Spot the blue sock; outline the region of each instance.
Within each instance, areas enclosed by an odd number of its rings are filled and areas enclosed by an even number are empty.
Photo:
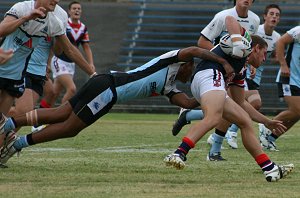
[[[15,148],[15,149],[20,150],[23,148],[28,147],[29,145],[27,141],[26,134],[25,136],[21,136],[17,139],[13,145]]]
[[[199,120],[203,119],[204,115],[202,110],[192,110],[186,113],[186,120],[188,121]]]
[[[269,135],[267,139],[272,142],[275,142],[278,137],[277,135],[276,137],[276,135],[272,133],[273,134]]]
[[[214,141],[209,152],[211,154],[217,153],[221,152],[221,148],[224,138],[224,136],[219,135],[215,133],[213,133],[213,137]]]
[[[15,129],[16,127],[14,122],[12,118],[8,118],[8,119],[4,125],[4,131],[10,131]]]
[[[236,124],[231,124],[230,128],[228,130],[232,132],[236,132],[237,133],[239,128],[238,127]]]

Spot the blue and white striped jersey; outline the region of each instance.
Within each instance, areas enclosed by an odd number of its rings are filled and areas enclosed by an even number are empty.
[[[179,68],[182,63],[178,59],[178,54],[179,50],[175,50],[166,53],[158,57],[153,59],[145,64],[133,70],[126,72],[113,72],[112,75],[114,76],[117,94],[117,103],[124,102],[133,99],[150,97],[153,96],[164,95],[170,98],[172,96],[177,93],[181,92],[176,88],[175,79]]]
[[[13,49],[14,53],[13,57],[5,64],[0,67],[0,77],[10,79],[17,80],[21,80],[25,69],[26,61],[28,61],[34,47],[36,47],[40,41],[40,38],[44,38],[57,36],[65,34],[66,27],[67,23],[67,14],[60,6],[56,5],[54,12],[49,12],[45,18],[38,18],[24,23],[18,28],[13,32],[5,37],[1,43],[1,47],[6,50],[9,49]],[[26,16],[30,14],[34,8],[35,1],[23,1],[15,4],[10,10],[6,12],[6,16],[12,16],[16,18],[20,18]]]

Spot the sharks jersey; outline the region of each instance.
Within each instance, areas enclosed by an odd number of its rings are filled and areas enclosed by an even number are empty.
[[[243,18],[238,16],[236,9],[236,7],[232,7],[234,8],[227,9],[220,12],[216,14],[212,21],[201,31],[201,35],[202,35],[213,43],[216,38],[221,37],[227,33],[227,29],[226,27],[225,20],[226,16],[233,16],[239,23],[239,24],[251,34],[255,34],[257,32],[260,21],[259,17],[256,14],[249,10],[248,13],[248,17]]]
[[[27,68],[27,72],[33,74],[45,77],[46,75],[46,71],[48,59],[51,47],[52,47],[52,41],[51,37],[46,37],[48,38],[42,38],[39,43],[34,49],[33,53],[31,55]]]
[[[278,32],[274,31],[273,30],[272,35],[266,35],[264,28],[264,24],[263,24],[259,26],[257,33],[257,35],[264,39],[267,43],[268,44],[267,55],[268,58],[271,58],[272,53],[275,51],[276,47],[276,43],[280,37],[281,36]],[[265,67],[261,66],[256,69],[256,74],[254,79],[252,80],[258,85],[260,85],[262,74],[264,68]],[[247,73],[247,78],[251,79],[250,78],[250,71],[248,68]]]
[[[288,78],[284,78],[280,77],[280,75],[281,71],[279,70],[276,81],[277,82],[284,84],[288,84],[296,86],[299,88],[300,88],[300,26],[297,26],[291,29],[292,30],[287,31],[287,35],[288,34],[293,38],[294,42],[290,44],[288,50],[287,49],[286,60],[288,67],[289,65],[290,73],[290,77]]]
[[[175,79],[179,68],[182,63],[178,61],[178,54],[179,50],[175,50],[164,54],[158,57],[153,59],[145,64],[133,70],[131,70],[125,73],[117,72],[112,73],[113,77],[114,76],[117,95],[117,103],[125,102],[132,99],[143,98],[154,96],[164,95],[170,98],[175,94],[182,92],[176,89]]]
[[[36,47],[40,41],[40,39],[44,39],[48,37],[52,37],[61,35],[65,34],[66,27],[67,21],[67,14],[60,6],[56,5],[54,12],[49,12],[45,18],[38,18],[24,23],[12,33],[8,35],[2,40],[1,47],[6,50],[9,49],[13,49],[14,53],[13,57],[6,63],[0,67],[0,77],[3,78],[15,80],[21,80],[23,76],[24,70],[26,70],[25,66],[29,59],[34,47]],[[23,1],[15,4],[10,10],[6,12],[6,16],[11,16],[17,18],[17,19],[26,16],[30,14],[34,8],[35,1]]]

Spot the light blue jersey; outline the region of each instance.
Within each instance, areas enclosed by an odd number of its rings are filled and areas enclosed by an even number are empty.
[[[112,73],[116,82],[117,99],[117,103],[125,102],[132,99],[143,98],[154,96],[164,95],[170,98],[172,96],[177,93],[181,92],[176,88],[175,79],[179,68],[182,62],[178,62],[178,54],[179,50],[175,50],[164,54],[158,57],[153,59],[145,64],[133,70],[131,70],[125,73],[117,72]]]
[[[66,27],[67,23],[67,15],[65,11],[57,5],[53,12],[49,12],[45,18],[39,18],[25,22],[18,28],[13,32],[5,37],[2,42],[1,46],[4,50],[13,49],[14,53],[13,57],[6,63],[0,67],[0,77],[5,79],[20,80],[22,79],[25,68],[26,63],[29,59],[34,47],[38,45],[40,38],[44,38],[57,36],[65,34]],[[34,9],[35,1],[25,1],[17,3],[7,12],[5,16],[9,16],[14,17],[18,19],[29,15]]]
[[[50,51],[52,45],[52,41],[51,37],[47,37],[49,38],[41,38],[39,44],[35,47],[33,52],[28,63],[27,70],[25,70],[29,73],[41,76],[46,76],[46,71],[48,59]]]
[[[267,57],[270,58],[272,57],[272,55],[276,48],[276,43],[280,37],[280,35],[278,32],[274,31],[273,30],[272,35],[268,35],[265,33],[264,24],[261,24],[258,29],[258,30],[256,34],[262,38],[267,42],[268,46],[267,53]],[[252,79],[257,85],[260,85],[262,75],[263,69],[264,71],[264,66],[262,65],[256,69],[256,74],[254,79]],[[247,69],[247,78],[250,79],[252,78],[250,76],[251,74],[249,69]]]
[[[300,88],[300,26],[297,26],[286,32],[294,39],[294,42],[291,44],[290,45],[286,55],[286,60],[290,70],[290,73],[289,84],[292,85],[296,86]],[[287,82],[282,82],[281,78],[280,80],[280,75],[281,71],[279,70],[276,81],[277,82],[285,84]]]

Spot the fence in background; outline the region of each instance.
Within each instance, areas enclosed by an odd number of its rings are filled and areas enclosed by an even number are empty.
[[[126,33],[120,53],[118,65],[122,71],[134,68],[143,64],[152,58],[170,50],[196,45],[201,31],[211,20],[216,13],[222,10],[233,6],[232,2],[226,1],[221,2],[203,1],[163,0],[135,0],[135,6],[131,7],[132,15],[129,16],[132,22],[128,24],[128,30]],[[266,63],[266,65],[262,80],[261,89],[263,104],[262,112],[269,114],[277,113],[286,107],[285,103],[279,100],[277,96],[277,86],[275,82],[275,77],[278,70],[278,65]],[[122,110],[145,111],[162,111],[167,112],[174,111],[178,112],[178,108],[169,104],[162,96],[149,99],[141,99],[132,101],[124,105],[119,105],[114,109]],[[281,35],[299,23],[300,3],[287,3],[279,4],[282,10],[281,21],[276,29]],[[262,16],[264,8],[268,3],[263,1],[253,3],[251,10],[261,17],[261,22],[263,22]],[[184,85],[180,85],[180,88],[190,94],[189,86]]]

